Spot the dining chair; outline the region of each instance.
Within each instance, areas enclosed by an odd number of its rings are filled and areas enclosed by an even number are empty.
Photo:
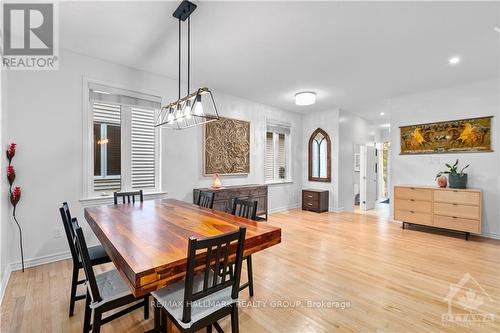
[[[73,316],[74,313],[75,301],[85,299],[85,295],[76,295],[78,285],[85,283],[85,279],[81,280],[78,280],[80,269],[83,268],[81,260],[79,258],[77,250],[75,247],[73,240],[75,236],[71,223],[71,216],[68,204],[65,201],[60,209],[60,212],[72,259],[73,266],[71,286],[70,297],[69,317]],[[101,245],[88,247],[89,256],[91,265],[98,265],[110,262],[112,262],[104,249]]]
[[[248,219],[257,220],[256,211],[257,213],[257,206],[258,202],[254,200],[247,200],[235,198],[234,197],[231,211],[233,215],[243,217]],[[253,281],[253,274],[252,261],[251,254],[243,258],[243,260],[246,260],[247,268],[248,282],[240,286],[240,291],[248,287],[250,297],[254,296]]]
[[[194,332],[206,327],[207,332],[211,333],[214,326],[218,332],[223,332],[217,321],[229,315],[231,316],[231,329],[233,333],[239,332],[237,300],[238,296],[246,228],[241,226],[238,230],[221,235],[198,240],[193,237],[189,237],[188,246],[186,279],[151,293],[155,300],[155,331],[158,332],[167,326],[168,321],[172,321],[180,332]],[[234,274],[216,274],[213,272],[228,272],[234,263]],[[195,258],[201,252],[206,252],[206,257],[201,261]],[[166,314],[166,322],[162,325],[160,317],[162,312]],[[230,262],[230,257],[236,251],[235,263]],[[203,269],[195,274],[195,271],[201,265]]]
[[[134,310],[143,307],[145,320],[149,319],[149,306],[148,301],[149,295],[137,298],[133,296],[124,280],[123,280],[116,268],[96,275],[93,270],[82,229],[78,225],[76,218],[72,218],[72,225],[76,236],[74,239],[75,245],[81,258],[86,277],[87,292],[84,319],[83,332],[87,333],[91,331],[94,333],[99,333],[101,326]],[[105,312],[111,311],[130,304],[136,302],[136,303],[130,306],[103,318]],[[93,320],[90,324],[92,311],[93,313]]]
[[[114,204],[117,205],[118,203],[118,199],[121,198],[123,204],[128,203],[135,203],[135,198],[137,195],[141,203],[142,201],[143,203],[143,190],[138,190],[140,191],[124,192],[114,192]]]
[[[197,205],[201,207],[212,209],[213,209],[214,200],[215,196],[215,193],[213,192],[204,191],[200,191],[198,196]]]

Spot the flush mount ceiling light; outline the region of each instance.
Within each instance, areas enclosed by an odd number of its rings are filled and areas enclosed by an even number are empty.
[[[303,106],[315,104],[316,100],[316,93],[314,92],[307,91],[305,92],[299,92],[295,94],[295,104],[301,106]]]
[[[384,112],[380,112],[380,116],[384,116],[386,114]]]
[[[453,57],[448,60],[448,61],[450,65],[455,65],[459,63],[460,62],[460,58],[458,57]]]
[[[209,88],[203,87],[192,93],[190,91],[190,16],[197,6],[189,1],[185,0],[179,6],[172,15],[178,20],[179,51],[178,78],[178,99],[165,106],[162,107],[155,124],[155,127],[160,127],[178,130],[184,129],[204,124],[219,119],[218,113],[212,93]],[[181,98],[181,25],[187,18],[187,95]]]

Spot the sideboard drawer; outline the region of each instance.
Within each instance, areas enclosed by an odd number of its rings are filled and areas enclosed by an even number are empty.
[[[419,201],[411,199],[396,199],[395,202],[395,209],[399,210],[412,211],[420,212],[425,213],[431,214],[432,212],[432,203],[429,201]]]
[[[397,220],[413,223],[425,225],[432,225],[432,215],[429,213],[424,213],[413,211],[397,210],[396,208],[394,218]]]
[[[305,208],[318,209],[319,209],[319,200],[305,200],[303,201],[303,205]]]
[[[480,206],[472,206],[456,204],[436,202],[434,204],[434,213],[438,215],[442,215],[452,217],[459,217],[464,218],[475,219],[480,220]]]
[[[311,200],[318,201],[319,199],[320,193],[316,192],[303,191],[303,201]]]
[[[434,193],[434,200],[437,202],[452,203],[478,206],[480,202],[480,193],[478,192],[463,191],[457,190],[435,190]]]
[[[411,187],[396,187],[395,190],[395,198],[404,199],[424,201],[432,201],[432,190],[428,189],[417,188]]]
[[[461,218],[457,217],[444,216],[440,215],[434,215],[434,224],[435,226],[454,230],[463,231],[467,232],[480,233],[480,221],[478,220]]]

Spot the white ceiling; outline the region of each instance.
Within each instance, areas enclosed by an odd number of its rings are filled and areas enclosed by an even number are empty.
[[[457,85],[498,76],[499,52],[499,34],[494,31],[494,25],[500,26],[499,2],[209,2],[199,2],[191,21],[192,49],[192,80],[224,92],[284,109],[300,112],[309,112],[339,107],[356,112],[381,123],[388,122],[378,115],[388,100],[399,95]],[[60,46],[66,49],[132,67],[177,78],[177,23],[171,14],[180,2],[127,2],[68,2],[60,4]],[[316,106],[294,106],[294,94],[302,90],[313,90],[319,94]],[[451,67],[446,60],[455,55],[461,57],[461,64]],[[379,102],[377,110],[367,108],[368,102]]]

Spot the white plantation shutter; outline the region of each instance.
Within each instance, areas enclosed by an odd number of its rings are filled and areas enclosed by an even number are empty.
[[[94,102],[93,105],[93,118],[94,122],[109,123],[116,124],[120,124],[120,117],[121,109],[120,105],[100,103]]]
[[[271,132],[267,132],[266,135],[266,141],[265,162],[265,176],[266,180],[273,180],[274,178],[274,152],[273,133]]]
[[[286,152],[285,145],[285,135],[283,134],[279,134],[278,139],[278,144],[279,150],[278,155],[279,153],[278,159],[279,163],[277,172],[280,178],[284,179],[285,177],[286,179],[286,155],[285,150]],[[280,171],[281,168],[285,168],[285,171],[283,175]]]
[[[155,188],[156,184],[156,154],[155,120],[155,110],[132,107],[131,110],[131,187],[134,189],[140,189]]]
[[[93,116],[93,124],[110,124],[114,126],[120,126],[121,120],[121,106],[114,104],[93,102],[92,106]],[[94,177],[93,184],[94,191],[100,192],[113,191],[119,191],[121,188],[121,179],[120,175],[112,175],[114,176]],[[98,160],[101,161],[101,170],[103,165],[106,165],[108,156],[107,151],[108,144],[101,144],[101,153]],[[103,160],[105,164],[102,164]]]

